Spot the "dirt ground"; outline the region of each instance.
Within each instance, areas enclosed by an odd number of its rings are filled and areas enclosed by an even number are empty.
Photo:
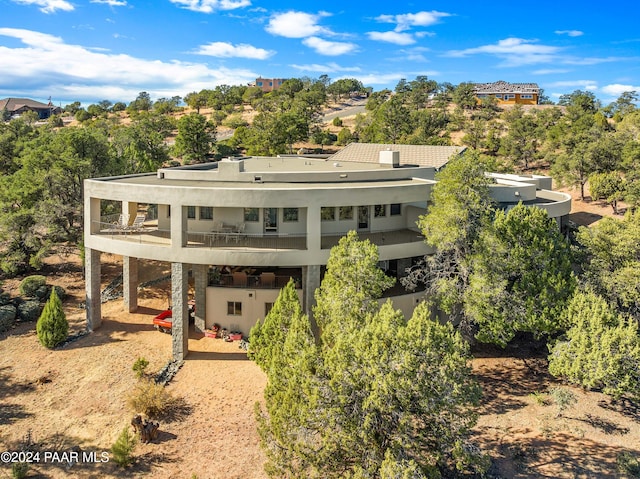
[[[129,424],[133,414],[128,408],[126,398],[137,381],[131,367],[138,356],[148,359],[150,372],[159,370],[170,359],[171,337],[153,330],[152,317],[167,307],[168,285],[160,284],[140,292],[138,313],[124,313],[122,299],[103,304],[103,325],[93,333],[52,352],[38,345],[34,323],[25,323],[0,336],[0,450],[16,450],[28,435],[41,451],[66,450],[77,447],[86,452],[108,452],[121,430]],[[612,404],[604,395],[565,386],[577,397],[577,403],[560,413],[548,393],[560,383],[546,373],[545,349],[513,348],[504,351],[487,348],[476,351],[472,369],[485,391],[473,440],[493,458],[492,477],[513,478],[609,478],[626,477],[617,471],[616,460],[624,452],[640,457],[640,405],[627,403]],[[160,436],[154,443],[137,445],[135,464],[129,470],[120,469],[113,461],[93,463],[34,463],[28,477],[67,478],[99,478],[128,477],[223,479],[266,479],[263,469],[264,455],[260,448],[253,413],[254,404],[261,400],[266,377],[236,344],[208,338],[192,332],[189,344],[190,355],[167,389],[183,401],[183,407],[168,420],[160,421]],[[84,311],[78,307],[85,293],[78,256],[72,255],[53,256],[45,271],[50,283],[62,285],[71,296],[65,300],[65,309],[73,331],[84,330]],[[611,208],[588,202],[576,202],[572,220],[590,224],[609,214]],[[103,280],[107,280],[122,271],[120,258],[103,254]],[[146,262],[140,273],[141,283],[164,275],[167,265]],[[17,289],[18,281],[5,281],[3,288],[10,291]],[[10,477],[10,468],[0,463],[0,477]]]

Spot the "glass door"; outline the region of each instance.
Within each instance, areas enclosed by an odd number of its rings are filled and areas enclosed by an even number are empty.
[[[370,206],[358,206],[358,231],[369,231],[369,218]]]
[[[264,228],[264,233],[272,233],[278,231],[278,208],[263,208]]]

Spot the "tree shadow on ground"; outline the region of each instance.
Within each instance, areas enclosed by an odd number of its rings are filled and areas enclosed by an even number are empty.
[[[602,408],[617,412],[631,420],[640,423],[640,403],[624,397],[616,400],[612,399],[608,401],[606,400],[600,400],[597,404]]]
[[[528,404],[523,398],[535,393],[546,390],[549,384],[557,382],[548,372],[548,363],[546,357],[546,344],[523,334],[505,348],[483,344],[473,346],[473,357],[480,359],[474,367],[473,375],[483,389],[483,396],[479,410],[480,414],[504,413],[524,407]]]
[[[170,423],[179,422],[185,420],[188,416],[192,414],[193,410],[193,406],[188,403],[183,397],[177,397],[172,400],[162,411],[162,420],[166,423]]]
[[[585,212],[577,212],[569,214],[569,220],[575,223],[580,226],[588,226],[602,219],[604,217],[600,214]]]
[[[205,360],[235,361],[249,361],[248,357],[246,352],[240,352],[236,353],[228,352],[212,352],[194,351],[190,351],[184,361]]]
[[[35,385],[31,382],[18,381],[11,375],[9,366],[0,368],[0,402],[0,425],[7,425],[12,424],[19,420],[34,416],[29,412],[21,404],[10,403],[4,402],[4,399],[16,397],[22,394],[29,393],[35,390]]]

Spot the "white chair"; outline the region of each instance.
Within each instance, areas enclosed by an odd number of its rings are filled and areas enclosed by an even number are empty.
[[[113,225],[115,229],[124,230],[128,228],[129,224],[130,215],[128,214],[120,214],[118,219],[117,221],[113,223]]]
[[[236,227],[235,233],[232,238],[234,238],[236,243],[237,243],[246,236],[244,234],[246,226],[245,223],[239,223]]]
[[[146,220],[146,215],[142,214],[137,214],[133,222],[127,229],[129,231],[139,231],[143,229],[144,227],[144,223]]]

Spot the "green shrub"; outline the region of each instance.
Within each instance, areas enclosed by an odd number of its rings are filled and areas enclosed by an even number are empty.
[[[343,122],[341,118],[339,117],[335,117],[332,121],[333,126],[341,127],[343,124]]]
[[[617,464],[618,472],[634,478],[640,477],[640,462],[637,457],[632,454],[628,452],[622,452],[617,455]]]
[[[577,401],[575,394],[570,390],[566,388],[560,387],[555,387],[550,391],[550,395],[554,402],[558,410],[558,416],[566,409],[574,405]]]
[[[149,364],[148,360],[142,357],[139,357],[134,363],[132,368],[133,370],[136,374],[137,378],[141,379],[145,376],[146,370]]]
[[[11,474],[12,479],[21,479],[26,478],[30,468],[28,463],[24,462],[12,463]]]
[[[50,297],[45,306],[41,315],[36,324],[36,330],[38,338],[41,344],[48,348],[52,348],[64,341],[68,335],[68,323],[66,317],[62,308],[62,304],[57,294],[55,289],[52,289]]]
[[[111,450],[113,456],[113,460],[119,465],[123,467],[129,466],[133,461],[133,457],[132,453],[136,445],[136,439],[135,435],[131,433],[128,426],[122,430],[115,443],[112,445]]]
[[[164,413],[173,409],[178,401],[167,391],[163,385],[157,384],[151,380],[143,380],[138,382],[128,398],[128,404],[133,412],[144,415],[150,418],[157,418],[162,417]]]
[[[46,285],[46,278],[41,275],[31,275],[24,278],[20,284],[19,289],[21,295],[28,297],[35,297],[36,291],[40,288]]]

